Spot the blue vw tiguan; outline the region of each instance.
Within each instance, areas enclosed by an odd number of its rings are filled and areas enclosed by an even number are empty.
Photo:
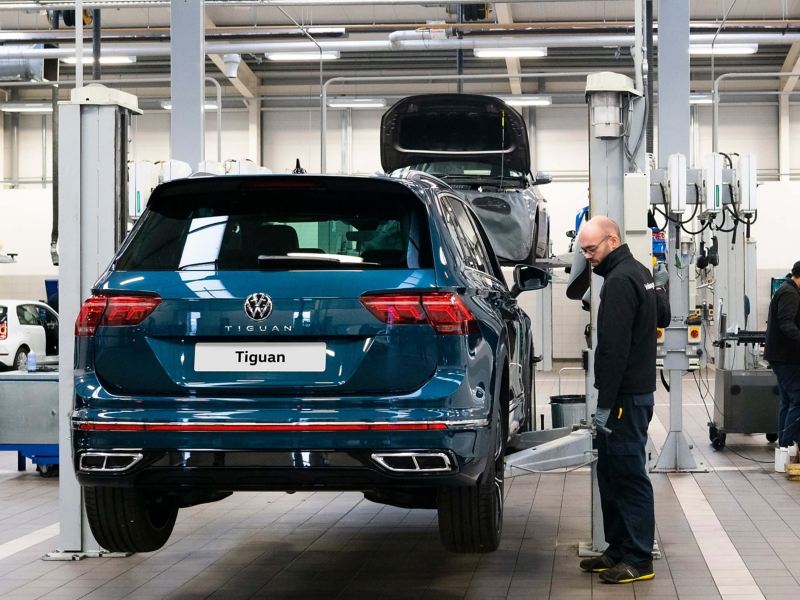
[[[357,490],[373,501],[407,508],[437,508],[442,543],[455,552],[489,552],[497,549],[502,531],[504,451],[510,436],[531,426],[533,348],[529,319],[516,303],[517,293],[546,286],[548,274],[535,266],[517,266],[513,289],[508,288],[487,237],[471,208],[441,180],[413,171],[402,178],[291,175],[193,178],[163,184],[154,191],[146,210],[81,308],[76,324],[75,410],[72,414],[74,461],[92,532],[106,550],[136,552],[157,550],[168,541],[180,508],[217,500],[242,490]]]

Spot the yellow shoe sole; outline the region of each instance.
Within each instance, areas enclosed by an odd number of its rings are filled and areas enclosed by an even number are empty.
[[[648,574],[642,575],[638,577],[634,578],[625,579],[617,581],[610,581],[602,580],[608,583],[615,583],[617,584],[630,583],[638,581],[642,581],[649,580],[654,578],[654,573],[650,573]]]

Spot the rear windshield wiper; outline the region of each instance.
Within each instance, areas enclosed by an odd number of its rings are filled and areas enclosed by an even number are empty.
[[[197,267],[204,265],[210,265],[210,268],[205,270],[215,270],[217,261],[212,259],[211,261],[207,261],[185,264],[187,265],[182,265],[178,267],[178,271],[188,270]],[[204,270],[202,269],[196,269],[199,270]]]
[[[492,175],[441,175],[442,178],[448,181],[485,183],[489,182],[498,184],[502,181],[503,184],[509,183],[518,185],[524,182],[524,177],[510,176],[503,177]]]

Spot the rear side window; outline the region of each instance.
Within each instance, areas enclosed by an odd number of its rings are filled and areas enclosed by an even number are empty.
[[[20,325],[42,325],[35,306],[29,305],[19,305],[17,308],[17,315]]]
[[[430,268],[432,264],[427,214],[421,201],[405,189],[376,195],[375,190],[346,192],[341,190],[315,189],[249,189],[243,186],[239,190],[216,193],[172,194],[152,202],[115,265],[115,270],[206,270],[357,269],[361,268],[382,269]]]
[[[493,274],[489,258],[478,233],[464,207],[461,202],[445,196],[442,201],[443,214],[447,225],[456,242],[459,251],[466,266],[488,273]]]

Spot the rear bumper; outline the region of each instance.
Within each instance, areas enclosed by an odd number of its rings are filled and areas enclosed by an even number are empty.
[[[228,450],[127,450],[116,452],[102,452],[106,455],[140,455],[128,470],[100,472],[81,469],[89,463],[87,458],[101,453],[91,450],[77,453],[75,460],[77,477],[82,486],[132,487],[181,493],[190,491],[217,492],[252,491],[344,491],[407,490],[411,488],[431,488],[474,485],[487,466],[485,456],[460,456],[452,449],[418,449],[411,452],[423,456],[447,457],[437,467],[447,465],[446,470],[410,472],[398,472],[388,468],[377,457],[409,455],[410,451],[353,450],[234,451]]]
[[[396,487],[435,487],[473,484],[486,467],[486,457],[491,454],[490,396],[472,387],[463,376],[441,372],[419,390],[406,395],[320,398],[258,397],[180,398],[111,396],[95,379],[85,376],[76,379],[76,409],[72,414],[72,443],[77,475],[82,485],[131,486],[165,489],[250,490],[368,490]],[[400,454],[409,452],[440,453],[448,457],[448,470],[435,472],[393,471],[371,455],[378,453]],[[116,455],[142,455],[135,463],[118,470],[81,468],[86,453],[112,454],[114,467],[126,461]]]

